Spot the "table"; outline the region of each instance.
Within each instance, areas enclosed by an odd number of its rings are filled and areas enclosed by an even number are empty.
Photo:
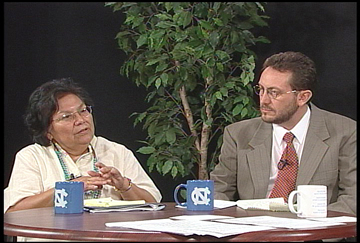
[[[53,208],[49,207],[17,211],[4,214],[4,235],[13,236],[20,236],[53,239],[84,241],[115,241],[119,242],[124,241],[150,242],[189,241],[228,241],[232,242],[237,241],[247,241],[251,242],[262,241],[275,241],[279,242],[300,241],[309,241],[333,238],[347,238],[356,236],[356,223],[347,223],[346,225],[327,227],[319,229],[308,229],[304,230],[282,229],[254,232],[221,238],[217,238],[212,236],[186,236],[168,233],[135,230],[131,230],[122,228],[109,228],[105,226],[105,222],[115,222],[167,218],[173,216],[198,214],[196,215],[206,214],[223,215],[237,217],[242,217],[266,215],[279,217],[296,218],[296,215],[289,212],[254,211],[244,210],[236,206],[223,209],[218,209],[208,212],[197,212],[175,207],[175,203],[166,203],[166,209],[159,211],[125,212],[97,213],[69,214],[55,214]],[[330,211],[329,210],[328,217],[341,216],[351,216],[351,215]]]

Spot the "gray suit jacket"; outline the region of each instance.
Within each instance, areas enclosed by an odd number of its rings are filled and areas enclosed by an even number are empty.
[[[349,118],[317,108],[314,104],[310,104],[311,116],[297,178],[296,185],[304,185],[308,184],[319,185],[326,185],[328,190],[328,209],[331,210],[350,213],[356,215],[356,122]],[[210,179],[215,180],[215,199],[231,200],[246,199],[258,199],[266,197],[270,174],[272,139],[272,124],[263,122],[261,118],[255,118],[238,122],[230,125],[225,128],[222,147],[219,162],[210,174]]]

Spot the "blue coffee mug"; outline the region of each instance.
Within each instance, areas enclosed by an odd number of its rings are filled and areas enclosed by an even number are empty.
[[[84,201],[84,183],[77,181],[64,181],[60,182],[56,182],[55,185],[54,206],[56,214],[64,214],[83,213]]]
[[[187,184],[180,184],[175,188],[174,193],[174,199],[177,204],[181,206],[186,206],[187,210],[198,211],[209,211],[214,209],[214,180],[187,180]],[[178,191],[182,188],[186,189],[186,202],[180,203],[178,199]]]

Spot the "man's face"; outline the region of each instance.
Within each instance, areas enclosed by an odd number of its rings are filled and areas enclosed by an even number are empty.
[[[260,100],[260,106],[261,116],[263,121],[276,124],[283,125],[291,122],[291,120],[297,111],[299,107],[297,100],[297,93],[293,91],[289,83],[291,76],[291,72],[281,72],[274,69],[268,66],[262,73],[259,82],[260,89],[263,90],[259,96]],[[276,98],[270,96],[275,94]]]

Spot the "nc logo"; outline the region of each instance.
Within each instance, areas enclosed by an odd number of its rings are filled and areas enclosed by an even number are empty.
[[[208,197],[211,193],[208,187],[202,188],[195,187],[191,194],[191,198],[194,203],[194,205],[199,205],[197,204],[204,205],[209,205],[210,201],[210,200]]]
[[[65,200],[66,199],[64,198],[68,196],[68,193],[64,190],[66,189],[56,189],[55,192],[55,207],[60,207],[65,208],[67,203],[69,203]]]

